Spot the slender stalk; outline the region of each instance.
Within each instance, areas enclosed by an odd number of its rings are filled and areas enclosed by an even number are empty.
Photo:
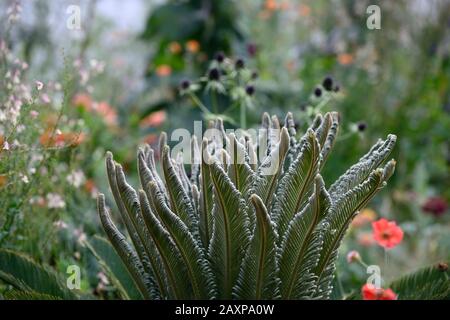
[[[209,114],[211,113],[207,108],[198,98],[195,94],[191,93],[189,93],[189,96],[194,104],[195,105],[201,109],[205,114]]]
[[[242,129],[245,129],[246,127],[246,104],[245,102],[240,104],[240,125]]]

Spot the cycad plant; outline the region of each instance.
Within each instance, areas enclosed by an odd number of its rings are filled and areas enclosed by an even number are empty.
[[[233,134],[226,134],[221,121],[217,120],[213,125],[222,135],[222,139],[204,139],[199,146],[195,136],[192,140],[192,162],[188,176],[180,157],[171,158],[164,133],[160,142],[159,152],[161,167],[156,167],[154,150],[148,145],[138,151],[138,166],[141,188],[137,191],[127,182],[122,167],[113,161],[112,153],[107,153],[106,164],[110,186],[122,221],[128,232],[128,236],[121,232],[113,221],[102,193],[98,199],[98,210],[105,231],[143,297],[151,299],[326,299],[330,297],[339,245],[352,219],[386,183],[394,171],[395,161],[391,160],[384,164],[396,141],[396,137],[391,135],[375,144],[370,151],[327,189],[320,173],[336,140],[339,122],[338,113],[318,115],[309,129],[298,139],[292,114],[288,113],[282,128],[276,117],[264,113],[260,138],[254,139],[244,134],[239,139]]]

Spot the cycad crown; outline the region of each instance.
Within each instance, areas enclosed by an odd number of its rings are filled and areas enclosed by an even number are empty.
[[[163,133],[160,145],[160,152],[162,177],[158,174],[153,150],[148,146],[138,151],[138,165],[141,188],[138,192],[127,183],[122,167],[113,161],[111,153],[107,154],[106,164],[110,186],[128,235],[124,235],[115,225],[105,205],[104,195],[99,195],[98,206],[101,220],[108,237],[125,264],[143,298],[161,299],[325,299],[330,297],[339,245],[352,219],[386,183],[394,171],[395,160],[384,163],[395,143],[396,137],[390,134],[385,141],[381,140],[327,190],[320,173],[335,141],[339,122],[337,112],[317,116],[312,125],[300,139],[296,139],[296,131],[292,115],[288,112],[282,129],[276,117],[263,116],[263,128],[269,133],[257,144],[246,138],[237,139],[233,134],[226,136],[220,119],[214,123],[215,128],[224,133],[226,151],[215,141],[203,140],[200,147],[194,137],[192,143],[193,157],[202,160],[191,165],[191,174],[189,178],[181,161],[172,159]],[[267,167],[276,169],[267,174]],[[265,155],[258,160],[257,153]],[[261,153],[263,146],[268,147]]]

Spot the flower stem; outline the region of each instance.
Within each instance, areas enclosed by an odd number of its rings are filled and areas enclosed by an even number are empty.
[[[207,109],[207,108],[198,98],[195,94],[191,93],[189,93],[189,96],[194,104],[195,105],[201,109],[203,113],[208,114],[212,113]]]

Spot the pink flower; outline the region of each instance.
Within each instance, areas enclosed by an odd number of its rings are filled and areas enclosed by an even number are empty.
[[[41,99],[44,104],[49,104],[51,102],[50,98],[47,94],[43,93],[45,94],[42,94]]]
[[[30,116],[34,119],[36,119],[39,114],[39,112],[35,110],[31,110],[30,112]]]

